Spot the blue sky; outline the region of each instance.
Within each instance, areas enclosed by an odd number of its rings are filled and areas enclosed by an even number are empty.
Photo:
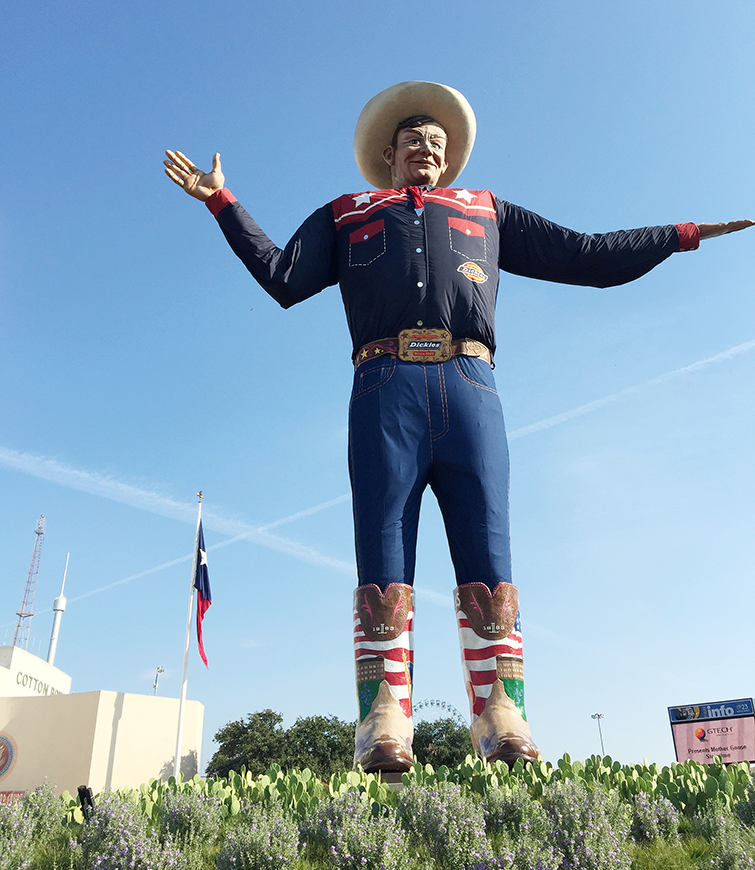
[[[44,656],[67,551],[71,555],[57,664],[73,677],[74,691],[151,692],[155,668],[163,666],[159,694],[178,696],[197,490],[202,488],[214,603],[204,622],[209,671],[192,649],[188,696],[206,705],[204,760],[213,752],[212,735],[227,722],[268,706],[283,713],[286,726],[308,714],[356,715],[350,630],[354,566],[346,455],[346,409],[352,376],[345,319],[335,287],[286,312],[269,299],[234,258],[208,212],[162,176],[163,149],[180,149],[205,167],[219,150],[230,189],[281,246],[310,211],[343,193],[366,189],[351,154],[354,122],[366,100],[396,81],[429,78],[461,89],[478,114],[478,142],[459,184],[491,191],[565,225],[589,232],[655,224],[754,217],[755,8],[749,0],[641,2],[438,2],[426,9],[405,4],[189,3],[177,8],[157,4],[29,3],[5,10],[0,59],[4,193],[0,217],[0,540],[4,557],[0,642],[11,642],[39,514],[48,518],[29,650]],[[606,751],[624,761],[674,759],[666,706],[752,696],[753,539],[754,229],[673,257],[639,282],[610,290],[564,287],[503,275],[498,308],[497,379],[511,440],[513,563],[522,601],[527,707],[535,738],[546,758],[583,757],[600,749],[592,713],[602,711]],[[429,494],[423,506],[417,572],[415,699],[440,698],[467,712],[451,598],[454,581],[439,514]]]

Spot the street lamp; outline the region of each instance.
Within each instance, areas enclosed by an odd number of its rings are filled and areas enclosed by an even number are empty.
[[[591,715],[591,719],[597,720],[599,731],[601,747],[602,756],[605,756],[601,725],[601,720],[606,717],[600,713],[596,713]]]
[[[164,667],[158,666],[156,671],[155,680],[153,684],[153,690],[154,690],[153,694],[156,696],[159,675],[164,672]]]

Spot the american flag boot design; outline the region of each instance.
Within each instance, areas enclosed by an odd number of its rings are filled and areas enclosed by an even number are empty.
[[[372,584],[358,587],[354,594],[354,640],[359,720],[356,731],[354,765],[361,764],[365,771],[403,772],[409,770],[413,762],[412,744],[413,732],[411,697],[413,662],[413,601],[412,588],[405,584],[392,583],[382,593],[377,585]]]
[[[470,703],[472,724],[470,729],[473,745],[478,755],[490,762],[501,760],[512,766],[520,757],[523,762],[538,760],[539,752],[532,739],[524,708],[523,663],[517,589],[512,584],[499,583],[492,594],[484,583],[471,583],[456,587],[454,595],[464,675]]]

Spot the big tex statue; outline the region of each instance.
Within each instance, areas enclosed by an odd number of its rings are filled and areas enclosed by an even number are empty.
[[[404,771],[412,764],[413,583],[420,500],[429,483],[442,511],[456,577],[455,602],[475,750],[488,761],[533,761],[539,756],[525,716],[518,594],[511,577],[508,508],[508,453],[502,412],[492,371],[495,342],[494,319],[499,270],[545,280],[604,288],[637,279],[674,253],[695,249],[701,239],[742,229],[755,222],[671,225],[587,235],[558,226],[487,191],[451,188],[469,158],[476,132],[475,115],[462,93],[432,82],[404,82],[382,92],[367,103],[357,122],[354,145],[358,168],[374,189],[340,196],[308,217],[283,250],[274,245],[225,186],[218,154],[205,174],[180,152],[166,151],[165,173],[193,197],[206,202],[232,248],[259,284],[285,309],[339,283],[353,343],[354,382],[349,415],[349,453],[359,585],[354,594],[354,638],[359,716],[354,761],[368,771]]]

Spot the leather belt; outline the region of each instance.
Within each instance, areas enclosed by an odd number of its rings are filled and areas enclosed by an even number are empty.
[[[399,337],[379,339],[364,345],[357,352],[354,359],[355,368],[368,360],[386,354],[394,355],[415,362],[435,362],[444,360],[422,358],[418,356],[409,358],[400,351],[401,343]],[[484,359],[493,367],[492,353],[484,344],[476,340],[470,339],[453,339],[449,337],[447,358],[458,355],[470,356]]]

